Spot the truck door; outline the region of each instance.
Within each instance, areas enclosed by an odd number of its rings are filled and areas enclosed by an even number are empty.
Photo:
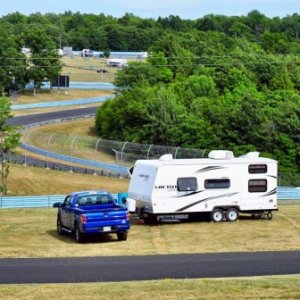
[[[65,199],[63,203],[63,204],[61,212],[61,220],[64,227],[66,227],[71,228],[72,226],[71,222],[72,216],[71,204],[72,200],[72,196],[70,195],[68,195]]]

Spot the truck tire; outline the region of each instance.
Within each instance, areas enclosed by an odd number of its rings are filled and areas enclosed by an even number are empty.
[[[127,240],[127,232],[118,232],[117,235],[119,241],[123,241]]]
[[[226,215],[226,220],[232,222],[237,221],[238,217],[239,217],[239,213],[237,209],[233,208],[229,208],[231,209],[227,210]]]
[[[216,223],[222,222],[223,220],[224,215],[222,210],[220,209],[214,209],[211,214],[211,220]]]
[[[83,243],[84,241],[84,234],[81,232],[78,224],[76,224],[75,229],[75,239],[77,243]]]
[[[64,233],[64,231],[62,229],[63,226],[62,225],[60,217],[58,217],[57,220],[57,232],[59,235],[63,235]]]

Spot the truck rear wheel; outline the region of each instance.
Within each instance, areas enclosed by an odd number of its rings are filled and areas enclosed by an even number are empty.
[[[226,213],[226,220],[232,222],[236,221],[237,220],[239,215],[238,210],[234,208],[230,208]]]
[[[117,235],[119,241],[123,241],[127,240],[127,232],[118,232]]]
[[[84,235],[80,230],[78,224],[76,224],[75,229],[75,239],[77,243],[81,243],[84,242]]]
[[[217,222],[222,222],[223,220],[224,215],[222,210],[220,209],[214,209],[211,214],[211,220],[214,222],[219,223]]]

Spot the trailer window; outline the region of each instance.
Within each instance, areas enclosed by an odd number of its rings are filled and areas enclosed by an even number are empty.
[[[251,174],[263,173],[267,173],[267,171],[268,169],[266,164],[250,164],[248,168],[248,172]]]
[[[251,179],[253,180],[249,180],[248,185],[248,191],[251,192],[266,192],[267,190],[267,180],[265,179]]]
[[[177,190],[180,191],[196,191],[198,189],[197,180],[195,177],[188,177],[186,178],[178,178],[177,181]]]
[[[206,189],[212,189],[229,188],[230,186],[230,180],[228,179],[207,179],[209,180],[205,180],[204,185]]]

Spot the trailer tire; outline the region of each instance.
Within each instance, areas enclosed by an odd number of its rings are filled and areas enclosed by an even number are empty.
[[[75,229],[75,239],[77,243],[83,243],[84,241],[84,234],[81,232],[78,224],[76,224]]]
[[[231,209],[227,210],[226,215],[226,220],[230,222],[233,222],[238,220],[239,214],[238,210],[235,208],[229,208]]]
[[[270,210],[267,214],[267,216],[268,220],[272,220],[273,216],[272,212]]]
[[[211,214],[211,220],[216,223],[222,222],[224,217],[224,215],[223,210],[219,209],[214,209]]]
[[[252,217],[255,219],[260,219],[262,216],[262,212],[260,211],[253,211],[252,213]]]

